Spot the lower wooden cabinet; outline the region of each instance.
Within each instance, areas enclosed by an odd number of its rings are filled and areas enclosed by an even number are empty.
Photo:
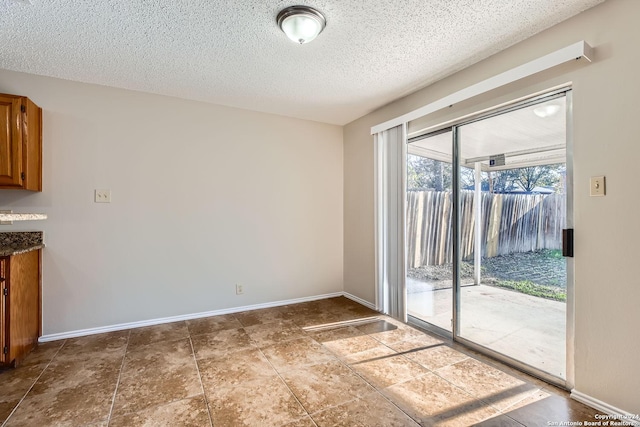
[[[27,354],[36,346],[41,333],[41,250],[34,250],[29,252],[0,258],[0,366],[10,367],[18,365]]]

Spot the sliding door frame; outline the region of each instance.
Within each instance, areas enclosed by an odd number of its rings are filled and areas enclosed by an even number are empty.
[[[567,296],[566,301],[566,378],[562,379],[518,360],[464,338],[460,336],[460,316],[461,300],[460,295],[461,279],[460,275],[461,251],[460,178],[460,161],[459,127],[478,121],[513,111],[556,98],[565,97],[566,135],[566,228],[573,228],[573,110],[572,89],[569,85],[491,110],[478,113],[440,127],[436,127],[422,135],[407,139],[407,144],[450,130],[452,134],[452,147],[453,227],[452,231],[453,249],[452,323],[451,332],[413,316],[408,316],[409,322],[419,327],[449,338],[470,348],[543,380],[568,390],[574,387],[574,359],[575,315],[574,263],[573,258],[566,258]]]

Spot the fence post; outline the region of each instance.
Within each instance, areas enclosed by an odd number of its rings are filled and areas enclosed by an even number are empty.
[[[447,244],[451,211],[451,197],[449,192],[442,192],[443,200],[443,207],[441,220],[441,224],[443,224],[442,231],[440,236],[438,260],[437,259],[438,265],[446,264],[446,260],[448,253],[448,246]]]
[[[474,283],[478,286],[481,282],[481,268],[482,246],[482,224],[481,217],[482,211],[481,200],[482,172],[481,163],[477,162],[475,165],[475,189],[473,203],[474,209],[473,211],[474,215],[475,229],[473,234],[474,242]]]
[[[500,229],[502,213],[502,204],[503,198],[501,194],[494,194],[493,197],[490,212],[490,217],[487,238],[487,250],[486,257],[492,257],[497,255],[500,233]]]
[[[413,202],[416,210],[414,218],[415,224],[415,230],[414,243],[415,249],[414,258],[414,267],[419,267],[422,263],[422,255],[423,257],[422,248],[423,221],[424,209],[424,194],[426,193],[422,192],[412,194],[413,198]]]

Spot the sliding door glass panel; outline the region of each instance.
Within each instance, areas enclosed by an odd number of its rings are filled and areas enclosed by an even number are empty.
[[[406,221],[407,257],[407,310],[409,315],[446,331],[452,331],[453,246],[452,233],[453,222],[452,165],[452,131],[445,131],[408,144],[407,167],[407,217]]]
[[[566,223],[566,121],[565,96],[556,98],[458,126],[460,173],[460,231],[461,277],[459,291],[458,331],[460,337],[562,379],[566,379],[566,262],[561,253],[563,229]]]

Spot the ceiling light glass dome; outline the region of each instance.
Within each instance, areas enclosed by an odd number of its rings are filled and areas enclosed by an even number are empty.
[[[277,23],[284,33],[294,42],[301,44],[307,43],[315,39],[322,31],[326,25],[326,19],[320,12],[310,7],[304,6],[292,6],[282,10],[277,17]]]

